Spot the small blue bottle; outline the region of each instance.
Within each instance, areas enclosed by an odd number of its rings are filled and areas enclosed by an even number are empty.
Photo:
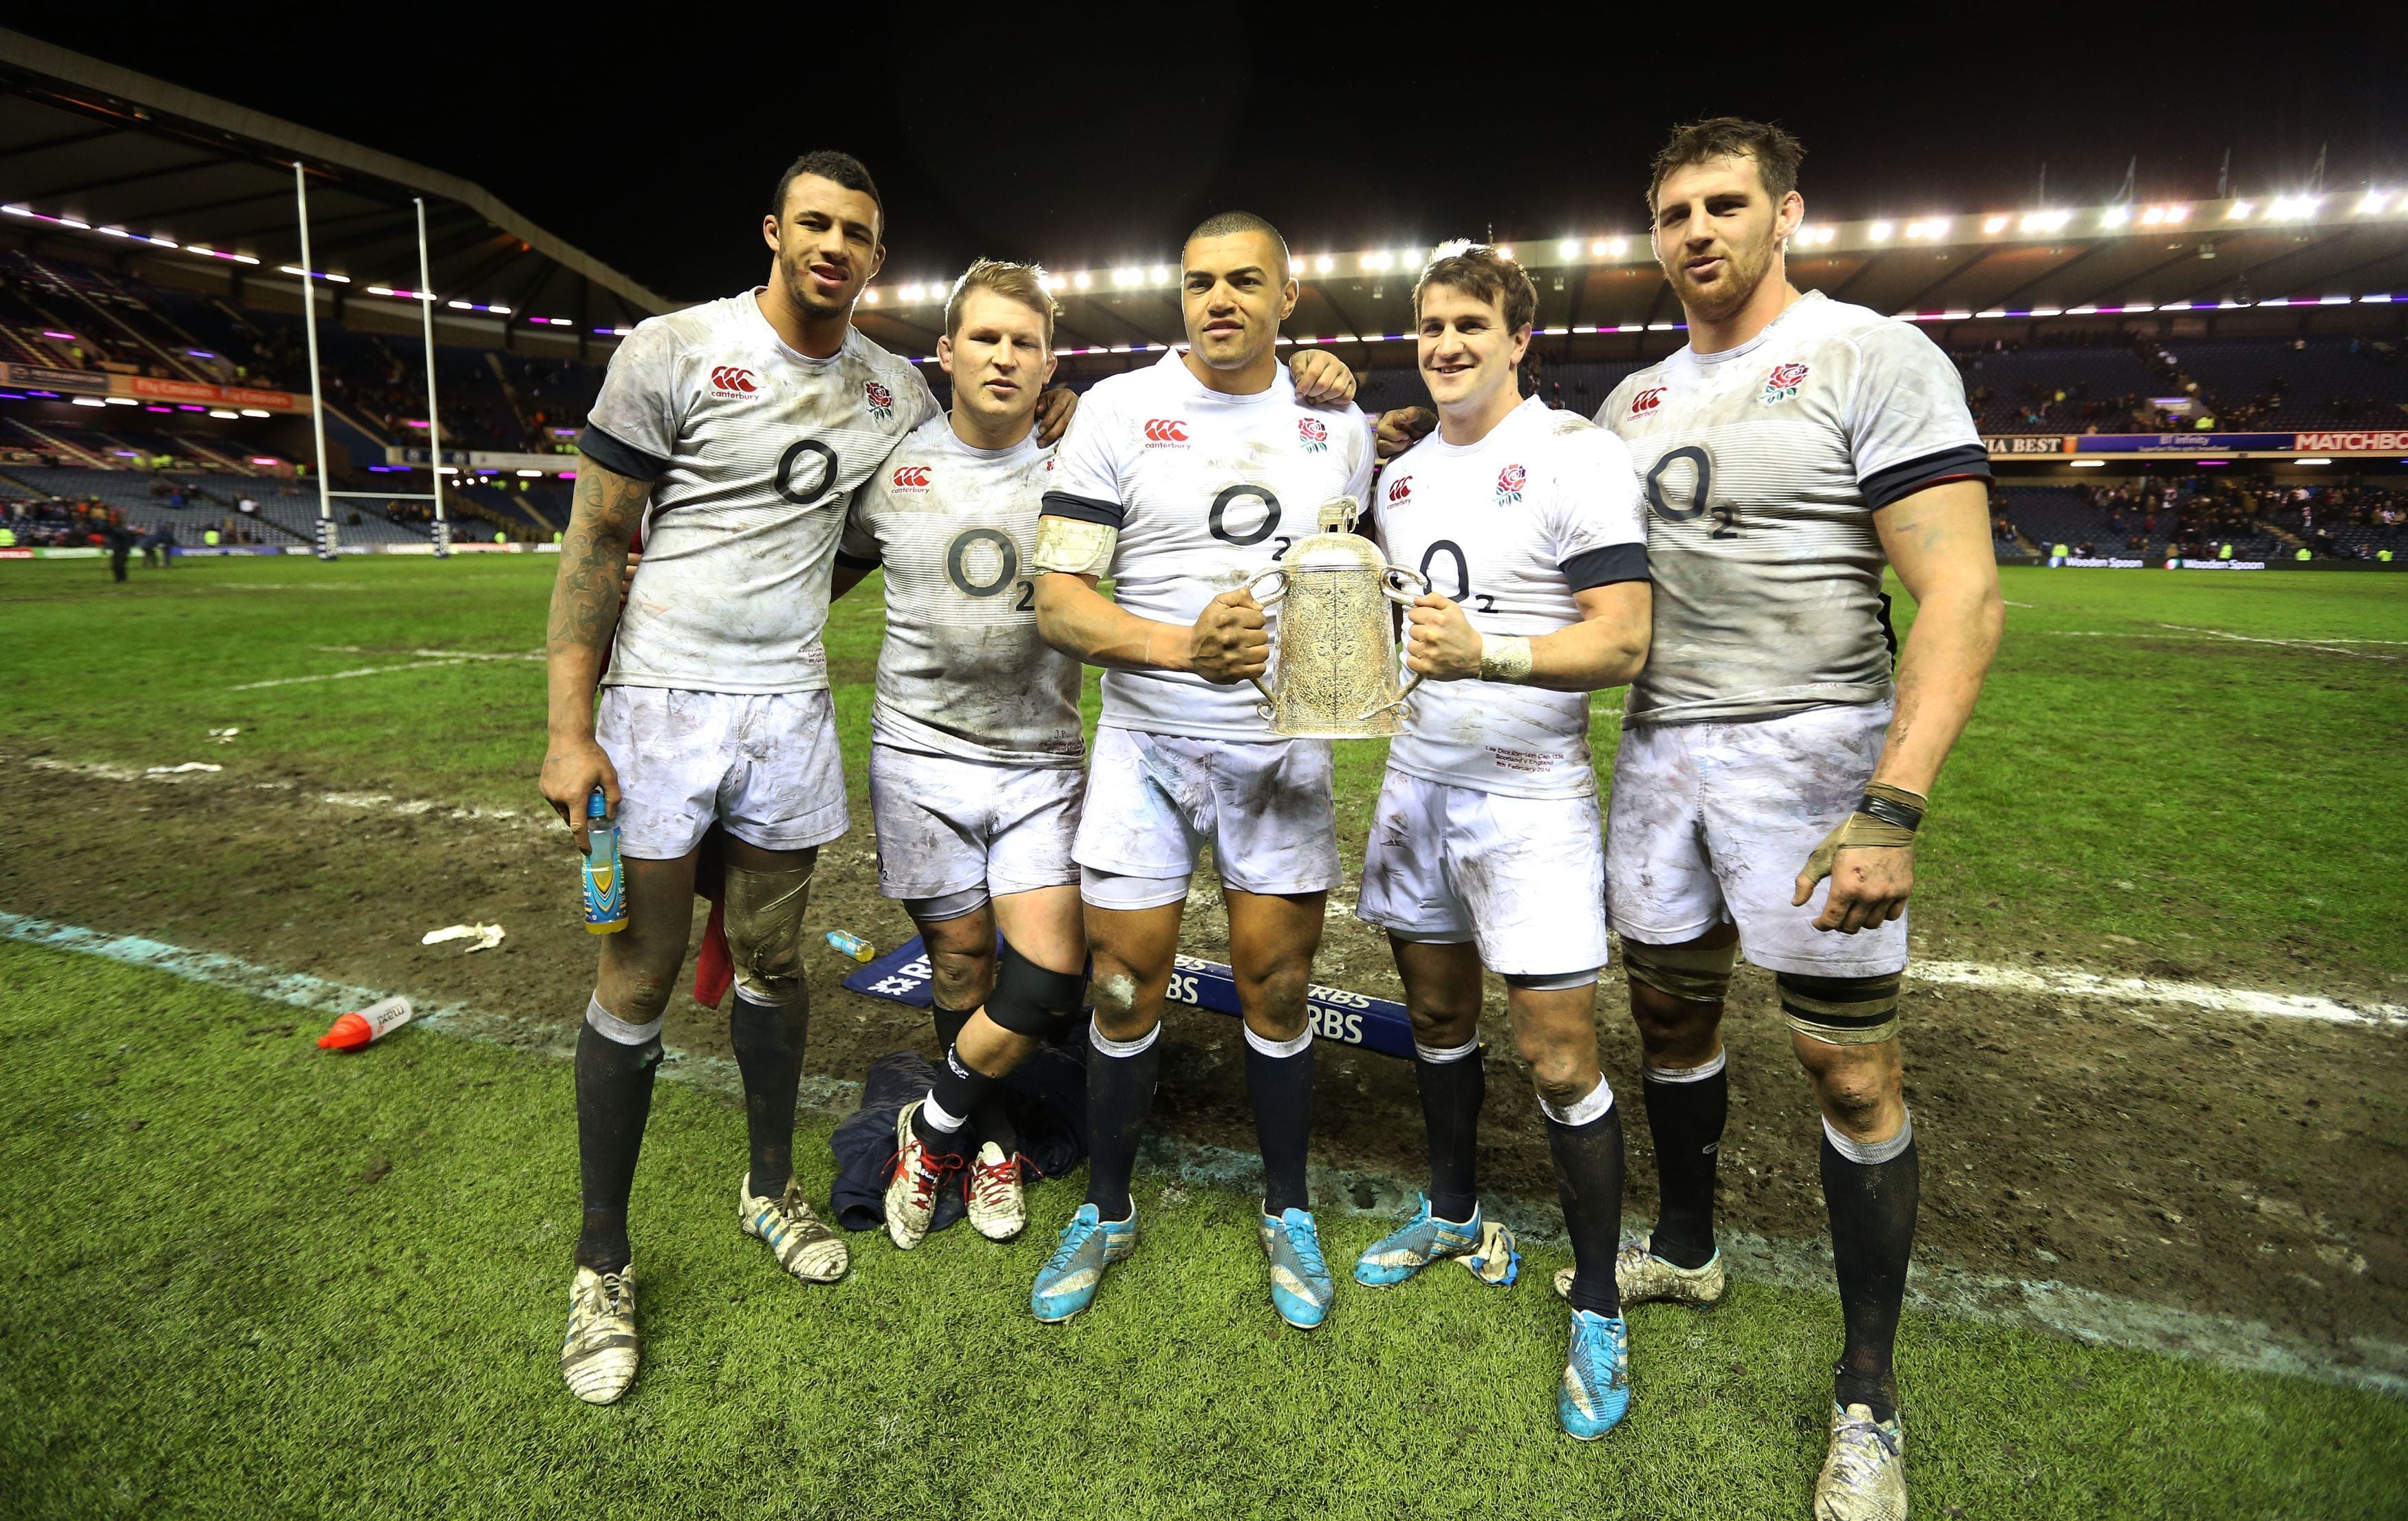
[[[627,924],[628,914],[617,824],[609,817],[606,795],[598,786],[590,795],[586,810],[590,845],[583,865],[582,881],[585,926],[591,934],[608,934],[622,931]]]

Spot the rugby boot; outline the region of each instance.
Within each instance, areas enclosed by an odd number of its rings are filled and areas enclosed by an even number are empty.
[[[799,1180],[791,1179],[781,1197],[774,1200],[752,1192],[749,1171],[739,1190],[739,1220],[745,1233],[766,1241],[783,1269],[807,1283],[833,1283],[843,1277],[849,1265],[849,1252],[843,1241],[816,1216],[802,1195]]]
[[[1461,1224],[1437,1219],[1431,1212],[1426,1195],[1423,1195],[1413,1216],[1403,1226],[1369,1246],[1360,1255],[1352,1273],[1357,1283],[1369,1286],[1391,1286],[1405,1282],[1435,1261],[1475,1254],[1481,1243],[1484,1221],[1481,1208],[1476,1204],[1469,1221]]]
[[[1816,1521],[1905,1521],[1908,1512],[1904,1471],[1902,1423],[1897,1418],[1876,1423],[1868,1405],[1851,1404],[1843,1409],[1834,1403],[1830,1419],[1829,1448],[1816,1484],[1813,1514]]]
[[[594,1405],[614,1403],[626,1392],[637,1373],[639,1356],[631,1266],[610,1274],[580,1265],[575,1272],[570,1298],[570,1314],[561,1354],[562,1373],[571,1393]]]
[[[1695,1269],[1682,1268],[1653,1255],[1649,1237],[1622,1244],[1616,1255],[1615,1274],[1619,1296],[1624,1306],[1651,1302],[1670,1302],[1708,1309],[1718,1302],[1727,1286],[1727,1274],[1718,1250],[1706,1264]],[[1559,1269],[1553,1283],[1558,1295],[1568,1299],[1575,1269]]]
[[[1316,1224],[1309,1212],[1291,1208],[1279,1216],[1263,1213],[1258,1224],[1261,1242],[1268,1262],[1272,1303],[1282,1319],[1296,1328],[1313,1328],[1324,1320],[1334,1299],[1334,1285],[1318,1240]]]
[[[1584,1442],[1600,1438],[1621,1421],[1630,1403],[1627,1330],[1624,1320],[1583,1310],[1574,1310],[1569,1361],[1555,1395],[1559,1424],[1568,1435]]]
[[[1040,1268],[1032,1292],[1031,1308],[1036,1319],[1049,1324],[1066,1321],[1091,1304],[1106,1268],[1132,1254],[1138,1238],[1134,1210],[1125,1221],[1103,1222],[1096,1205],[1083,1203],[1062,1232],[1054,1255]]]
[[[995,1142],[984,1142],[969,1166],[963,1183],[969,1222],[980,1234],[990,1241],[1006,1241],[1017,1237],[1026,1223],[1020,1158],[1016,1155],[1008,1158]]]
[[[962,1167],[959,1155],[939,1155],[929,1151],[915,1135],[912,1122],[924,1099],[905,1105],[896,1118],[896,1152],[891,1164],[884,1197],[885,1224],[890,1240],[900,1249],[910,1250],[922,1241],[930,1229],[944,1173]]]

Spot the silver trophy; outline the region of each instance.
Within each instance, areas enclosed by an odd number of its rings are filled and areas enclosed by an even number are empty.
[[[1418,675],[1404,682],[1392,606],[1408,606],[1428,589],[1426,577],[1385,563],[1375,544],[1351,531],[1359,506],[1350,497],[1336,497],[1322,505],[1319,531],[1293,544],[1278,564],[1254,578],[1248,587],[1264,609],[1278,608],[1270,672],[1275,686],[1254,680],[1265,699],[1256,710],[1279,735],[1306,738],[1370,739],[1398,733],[1405,700],[1421,681]]]

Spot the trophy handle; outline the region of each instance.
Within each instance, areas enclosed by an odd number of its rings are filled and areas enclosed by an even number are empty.
[[[1284,566],[1271,566],[1246,581],[1244,589],[1254,595],[1259,607],[1268,608],[1284,597],[1289,588],[1289,572]],[[1257,591],[1257,587],[1266,580],[1275,578],[1276,585],[1268,592]]]
[[[1383,569],[1381,580],[1383,594],[1390,601],[1399,607],[1410,607],[1418,596],[1428,593],[1429,585],[1427,579],[1416,571],[1391,565]],[[1400,710],[1425,679],[1420,673],[1413,673],[1396,698],[1377,706],[1362,715],[1362,721],[1367,721],[1393,709]]]

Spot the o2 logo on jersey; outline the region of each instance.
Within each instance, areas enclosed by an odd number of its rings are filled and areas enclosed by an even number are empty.
[[[723,366],[712,368],[710,378],[713,393],[720,395],[738,396],[754,394],[759,390],[754,374],[752,370],[735,366]]]
[[[1398,478],[1388,485],[1385,495],[1386,504],[1393,507],[1402,506],[1409,500],[1411,494],[1411,475]]]
[[[1634,396],[1627,415],[1630,417],[1638,417],[1658,410],[1669,392],[1669,386],[1656,386],[1642,390]]]
[[[1326,452],[1327,448],[1328,433],[1326,426],[1322,421],[1312,418],[1300,418],[1297,422],[1297,430],[1301,446],[1307,452],[1317,453]]]
[[[1509,506],[1520,503],[1527,480],[1526,468],[1519,464],[1509,464],[1500,470],[1496,488],[1496,503],[1499,506]]]
[[[1142,432],[1149,447],[1169,447],[1183,446],[1188,443],[1185,420],[1170,419],[1151,419],[1144,423]]]
[[[864,382],[865,399],[874,418],[883,423],[891,418],[895,397],[891,391],[881,383],[872,380]]]
[[[899,466],[891,476],[891,489],[898,493],[924,493],[930,489],[932,479],[932,466]]]
[[[1807,364],[1797,362],[1786,362],[1776,366],[1770,371],[1758,399],[1760,404],[1770,406],[1787,400],[1794,396],[1811,373]]]

